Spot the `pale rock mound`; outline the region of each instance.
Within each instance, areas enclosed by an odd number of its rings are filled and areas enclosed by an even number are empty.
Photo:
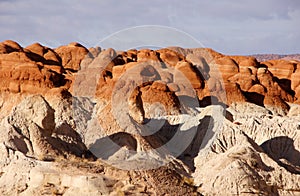
[[[178,47],[171,47],[157,50],[144,49],[140,50],[117,51],[98,47],[88,49],[77,43],[73,43],[53,49],[35,43],[24,48],[15,42],[9,40],[0,43],[0,119],[1,123],[0,152],[0,195],[100,195],[218,195],[298,195],[300,188],[299,180],[300,168],[300,143],[299,132],[300,128],[299,85],[299,60],[273,60],[259,63],[254,57],[234,56],[227,56],[206,48],[185,49]]]

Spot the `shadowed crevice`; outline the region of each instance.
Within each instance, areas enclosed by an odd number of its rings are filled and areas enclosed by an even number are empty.
[[[279,136],[266,141],[262,144],[261,145],[261,146],[267,155],[275,161],[281,166],[288,170],[290,172],[296,174],[300,174],[300,152],[295,148],[294,144],[294,140],[286,136]]]

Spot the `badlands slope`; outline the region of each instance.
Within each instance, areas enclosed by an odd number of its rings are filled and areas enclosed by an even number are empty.
[[[53,49],[36,43],[24,48],[14,41],[5,41],[0,44],[0,188],[0,195],[191,195],[300,195],[300,62],[296,60],[286,60],[282,59],[259,62],[253,57],[237,56],[227,56],[206,48],[185,49],[178,47],[173,47],[156,50],[143,49],[139,50],[118,51],[98,47],[88,49],[77,43],[73,43]]]

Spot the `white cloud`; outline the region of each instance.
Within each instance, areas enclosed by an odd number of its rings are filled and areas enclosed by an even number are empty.
[[[291,53],[300,52],[300,47],[298,43],[300,28],[299,22],[300,4],[298,0],[221,0],[217,1],[189,0],[185,1],[179,0],[168,1],[154,0],[150,1],[130,0],[113,0],[107,1],[103,0],[69,1],[47,0],[43,1],[33,0],[23,1],[19,0],[7,1],[0,0],[0,40],[13,39],[19,42],[24,46],[36,41],[54,47],[74,41],[78,41],[87,46],[93,46],[102,39],[119,30],[140,25],[164,25],[177,28],[190,34],[204,44],[224,53],[237,53],[241,54],[269,52],[274,53]]]

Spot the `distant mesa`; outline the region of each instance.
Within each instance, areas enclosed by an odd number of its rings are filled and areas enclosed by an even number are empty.
[[[261,62],[263,61],[267,61],[276,59],[291,60],[295,60],[300,61],[300,54],[289,54],[285,55],[281,54],[253,54],[255,55],[250,55],[254,57],[259,61]]]

